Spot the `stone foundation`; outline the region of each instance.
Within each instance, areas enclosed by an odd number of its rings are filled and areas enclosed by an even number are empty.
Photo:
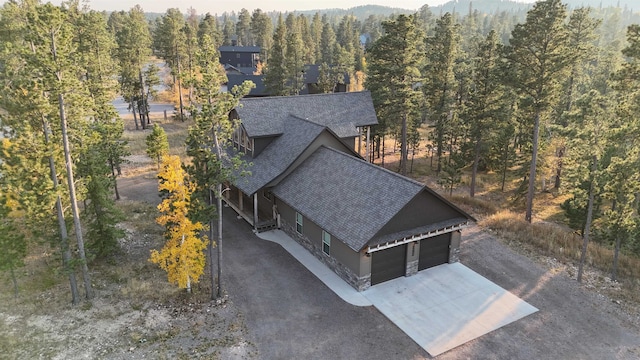
[[[415,260],[413,261],[408,261],[406,265],[406,269],[405,276],[411,276],[417,273],[418,272],[419,260]]]
[[[281,224],[281,228],[284,232],[301,245],[344,280],[358,291],[363,291],[367,289],[371,286],[370,278],[370,274],[362,277],[357,276],[352,270],[340,263],[334,258],[323,253],[320,247],[314,245],[311,240],[305,236],[298,233],[292,225],[282,220]]]

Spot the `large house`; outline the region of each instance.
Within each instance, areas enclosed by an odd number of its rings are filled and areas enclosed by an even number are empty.
[[[248,75],[253,74],[256,69],[257,65],[260,60],[260,54],[261,48],[258,46],[220,46],[219,49],[220,55],[219,62],[225,66],[225,70],[229,73],[248,74]]]
[[[251,176],[239,178],[225,194],[225,201],[259,231],[279,227],[304,246],[341,277],[359,291],[379,283],[402,276],[410,276],[423,269],[458,260],[461,229],[471,220],[470,216],[422,184],[367,162],[359,154],[361,140],[377,120],[369,92],[323,94],[243,99],[230,116],[242,120],[233,140],[235,149],[244,153],[245,159],[253,164],[250,168]]]

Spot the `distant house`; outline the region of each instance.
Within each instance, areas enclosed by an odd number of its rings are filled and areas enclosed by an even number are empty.
[[[265,86],[263,81],[264,75],[255,75],[235,74],[231,74],[227,74],[228,81],[226,87],[223,91],[231,90],[235,85],[241,85],[245,81],[252,81],[256,86],[255,88],[251,89],[249,94],[245,96],[248,98],[255,97],[261,97],[268,96]]]
[[[301,90],[300,94],[317,94],[321,92],[318,88],[318,84],[320,73],[320,65],[314,64],[305,65],[304,76],[304,81],[305,87]],[[341,82],[336,82],[334,87],[333,92],[347,92],[347,88],[350,83],[350,78],[348,73],[344,73]]]
[[[227,70],[227,65],[229,65],[243,74],[253,74],[257,67],[257,65],[260,59],[260,54],[261,48],[258,46],[219,46],[220,57],[219,61]]]
[[[234,151],[241,151],[251,164],[251,176],[238,179],[225,194],[225,201],[258,231],[279,227],[306,248],[353,287],[361,291],[373,285],[401,276],[410,276],[423,269],[445,263],[458,261],[460,233],[471,217],[424,185],[365,161],[359,154],[360,140],[377,121],[370,93],[366,92],[323,94],[243,99],[230,116],[242,121],[233,138]]]

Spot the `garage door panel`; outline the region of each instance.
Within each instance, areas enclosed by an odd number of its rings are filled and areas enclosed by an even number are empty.
[[[435,237],[425,239],[420,242],[420,250],[418,271],[423,270],[435,266],[447,263],[449,259],[449,250],[451,233],[445,233],[447,234],[442,234]]]
[[[371,274],[371,284],[373,285],[399,277],[404,276],[406,271],[406,245],[399,246],[396,246],[385,250],[377,251],[372,253]]]

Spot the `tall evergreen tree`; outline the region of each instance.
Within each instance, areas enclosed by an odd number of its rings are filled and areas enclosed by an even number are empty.
[[[469,133],[472,150],[472,168],[470,190],[470,196],[474,198],[476,187],[476,178],[481,161],[486,162],[490,146],[491,138],[505,118],[504,103],[504,90],[499,78],[500,49],[497,34],[492,30],[480,45],[478,52],[473,65],[473,89],[470,93],[468,98],[465,116],[469,125]]]
[[[385,134],[384,127],[398,127],[402,133],[400,170],[402,174],[406,174],[408,157],[407,138],[408,124],[419,119],[418,107],[421,95],[420,91],[416,89],[420,79],[420,72],[418,67],[420,63],[420,55],[418,51],[418,44],[422,36],[416,27],[414,17],[401,15],[394,20],[383,23],[385,34],[373,46],[370,52],[369,71],[367,79],[367,87],[371,92],[377,115]]]
[[[260,59],[263,64],[268,63],[269,57],[269,53],[273,39],[273,25],[270,17],[260,9],[255,9],[251,18],[251,32],[256,46],[260,46]]]
[[[116,38],[117,48],[115,52],[120,70],[119,77],[121,95],[129,104],[129,106],[133,113],[136,129],[139,128],[136,110],[140,115],[140,122],[143,129],[146,127],[146,118],[147,100],[144,96],[145,90],[145,86],[142,75],[144,70],[144,66],[151,54],[151,37],[147,23],[145,18],[143,9],[138,6],[134,6],[122,19],[122,23],[116,31]]]
[[[428,117],[434,127],[433,136],[435,143],[438,162],[437,171],[441,170],[442,157],[448,137],[452,129],[451,122],[455,115],[456,93],[455,65],[460,53],[460,42],[459,27],[450,13],[446,13],[436,21],[436,27],[433,35],[425,38],[427,63],[424,70],[425,84],[423,88],[426,98]]]
[[[273,42],[268,63],[267,63],[264,81],[265,86],[269,94],[275,96],[280,96],[289,95],[287,79],[286,51],[287,47],[287,31],[282,16],[280,16],[273,37]]]
[[[517,25],[512,32],[510,43],[506,48],[506,57],[513,75],[508,81],[530,105],[533,113],[531,146],[532,152],[528,180],[525,221],[531,222],[535,187],[536,172],[539,144],[540,123],[542,118],[547,115],[553,103],[559,94],[560,83],[566,73],[569,58],[567,50],[567,32],[564,24],[566,17],[566,6],[558,0],[547,0],[537,2],[527,14],[526,23]]]
[[[196,91],[195,101],[190,110],[194,120],[194,126],[190,127],[187,139],[187,154],[192,157],[191,165],[186,168],[195,186],[191,206],[191,218],[196,221],[209,223],[209,248],[210,270],[212,285],[212,298],[220,297],[223,291],[221,270],[222,256],[222,184],[231,182],[243,163],[238,156],[229,156],[226,150],[230,145],[230,140],[238,124],[231,121],[228,116],[229,112],[238,105],[239,99],[250,91],[252,83],[246,82],[237,88],[225,93],[219,92],[220,86],[226,82],[226,76],[219,60],[218,49],[206,35],[200,44],[196,62],[200,79],[195,83]],[[217,287],[214,280],[213,254],[214,238],[218,254]],[[217,218],[218,222],[216,227],[213,220]],[[214,233],[215,228],[219,231],[216,237]],[[218,202],[214,205],[214,197]]]
[[[184,30],[185,24],[185,20],[183,15],[178,8],[170,8],[162,17],[159,25],[154,32],[154,45],[158,54],[167,64],[171,70],[174,88],[177,93],[178,117],[183,121],[185,120],[183,96],[182,92],[183,86],[183,71],[185,68],[185,64],[188,60],[186,45],[187,41]]]

